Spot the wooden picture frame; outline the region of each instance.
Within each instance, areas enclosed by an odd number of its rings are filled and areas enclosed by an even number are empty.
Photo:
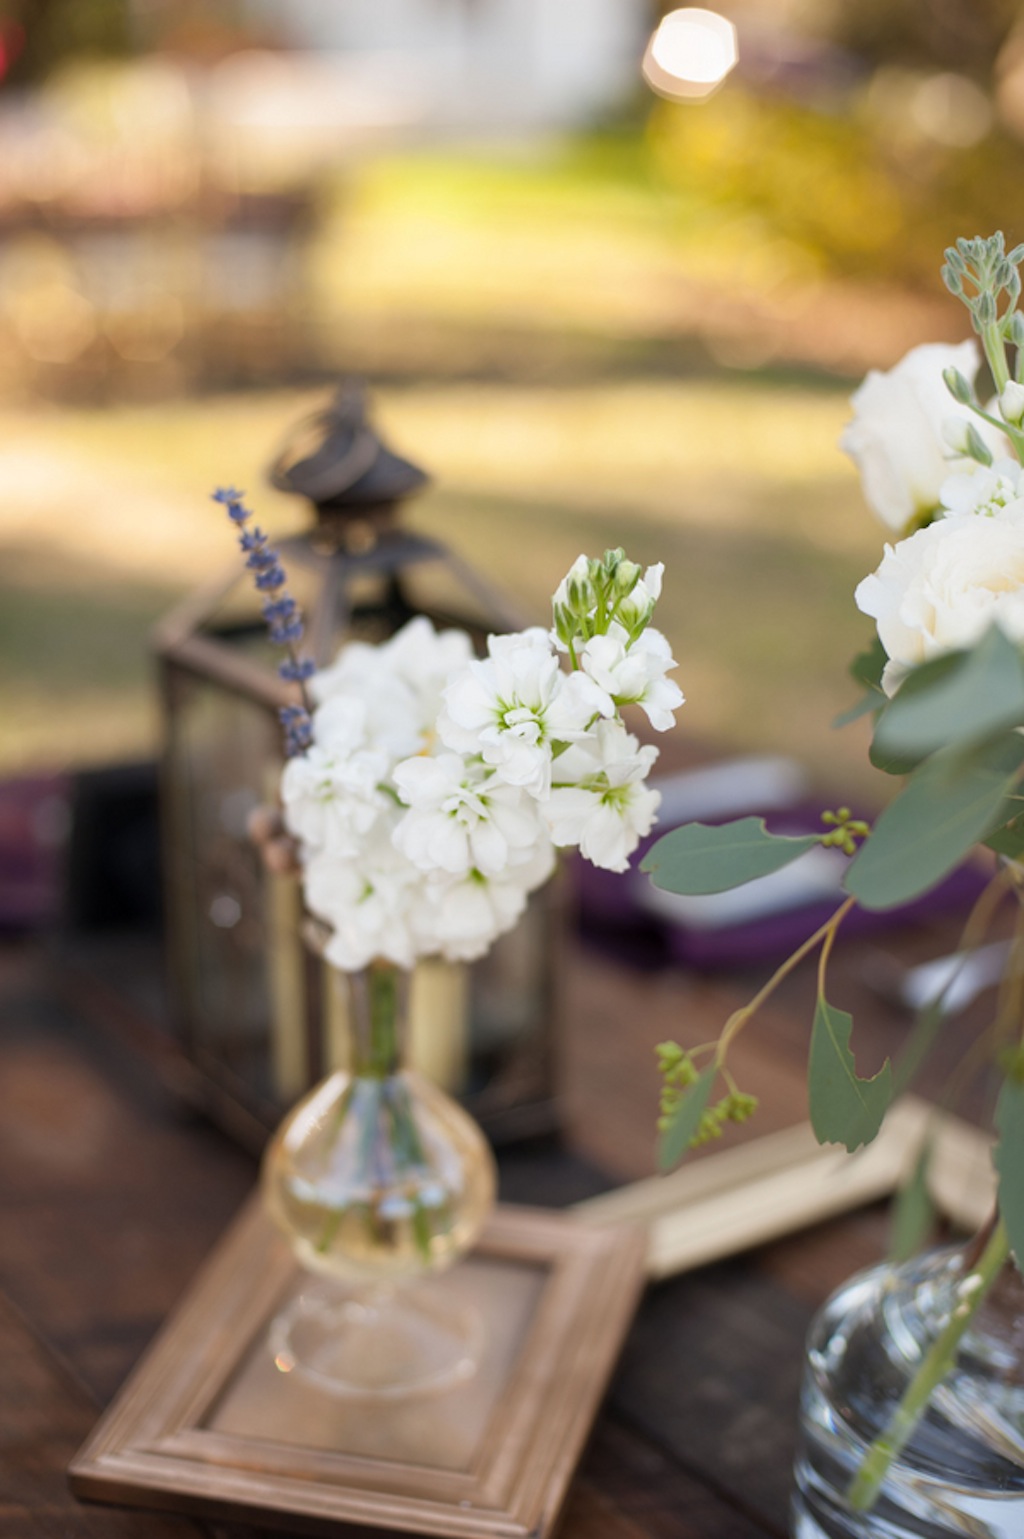
[[[341,1522],[470,1539],[542,1539],[551,1532],[645,1282],[643,1233],[633,1228],[576,1225],[558,1213],[499,1206],[472,1257],[444,1279],[469,1290],[519,1296],[520,1333],[497,1366],[482,1361],[477,1379],[439,1396],[383,1408],[343,1402],[275,1372],[266,1332],[275,1314],[308,1281],[254,1197],[69,1469],[74,1494],[97,1500],[275,1524],[310,1533],[336,1533]]]

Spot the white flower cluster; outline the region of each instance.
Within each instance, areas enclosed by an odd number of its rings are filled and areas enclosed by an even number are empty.
[[[556,847],[577,847],[588,860],[609,870],[624,870],[639,841],[653,826],[660,797],[644,783],[658,752],[627,732],[618,708],[636,702],[659,730],[671,726],[683,694],[665,675],[675,666],[667,641],[648,625],[662,580],[660,565],[643,575],[616,550],[597,563],[581,557],[555,597],[556,632],[535,629],[489,638],[487,657],[474,659],[468,637],[458,630],[437,633],[426,618],[416,618],[382,646],[349,643],[333,665],[312,678],[312,745],[286,764],[281,785],[286,826],[299,841],[307,906],[332,929],[324,954],[335,966],[352,971],[379,957],[409,967],[417,957],[438,954],[450,960],[473,960],[519,920],[530,893],[552,875]]]
[[[1024,643],[1024,487],[1010,441],[993,422],[1018,429],[1024,412],[1024,389],[1012,380],[986,411],[993,423],[955,401],[945,381],[954,370],[970,387],[981,365],[977,345],[969,340],[957,346],[928,345],[915,348],[888,374],[871,373],[852,399],[855,416],[840,442],[858,465],[868,502],[885,523],[904,537],[887,546],[880,567],[857,586],[857,607],[874,619],[888,659],[882,678],[883,689],[892,696],[910,669],[949,650],[971,646],[996,622],[1012,640]],[[965,457],[969,430],[981,441],[974,458]]]

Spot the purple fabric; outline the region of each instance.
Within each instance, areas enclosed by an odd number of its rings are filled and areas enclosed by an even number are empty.
[[[0,782],[0,927],[28,930],[53,923],[59,916],[63,890],[63,854],[69,821],[70,778],[60,775],[39,775]]]

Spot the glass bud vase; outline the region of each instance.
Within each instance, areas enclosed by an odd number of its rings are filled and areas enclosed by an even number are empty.
[[[444,1272],[471,1248],[492,1206],[496,1183],[493,1157],[481,1131],[469,1115],[436,1086],[404,1066],[410,975],[388,963],[348,975],[351,1051],[349,1068],[332,1074],[297,1104],[278,1129],[263,1158],[262,1183],[266,1206],[304,1267],[324,1280],[308,1287],[274,1322],[270,1340],[278,1366],[285,1371],[297,1369],[332,1393],[351,1396],[397,1396],[442,1388],[475,1372],[480,1327],[473,1311],[457,1307],[429,1277]]]
[[[853,1509],[850,1487],[874,1438],[884,1433],[924,1357],[955,1311],[967,1269],[966,1251],[947,1248],[899,1265],[886,1263],[855,1276],[830,1298],[811,1325],[803,1388],[792,1527],[796,1539],[1022,1539],[1024,1521],[1024,1285],[1012,1261],[1003,1268],[960,1341],[953,1366],[933,1392],[907,1443],[887,1467],[874,1504],[866,1511]]]

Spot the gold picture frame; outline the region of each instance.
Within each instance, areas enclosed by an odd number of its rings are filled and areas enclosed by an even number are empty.
[[[644,1236],[635,1228],[583,1226],[545,1210],[499,1206],[472,1256],[446,1278],[495,1321],[495,1348],[471,1381],[439,1395],[382,1407],[341,1401],[275,1370],[267,1327],[277,1312],[308,1280],[254,1198],[249,1202],[180,1306],[69,1468],[72,1489],[78,1497],[288,1526],[309,1533],[335,1533],[340,1522],[470,1539],[544,1539],[552,1530],[644,1285]]]

